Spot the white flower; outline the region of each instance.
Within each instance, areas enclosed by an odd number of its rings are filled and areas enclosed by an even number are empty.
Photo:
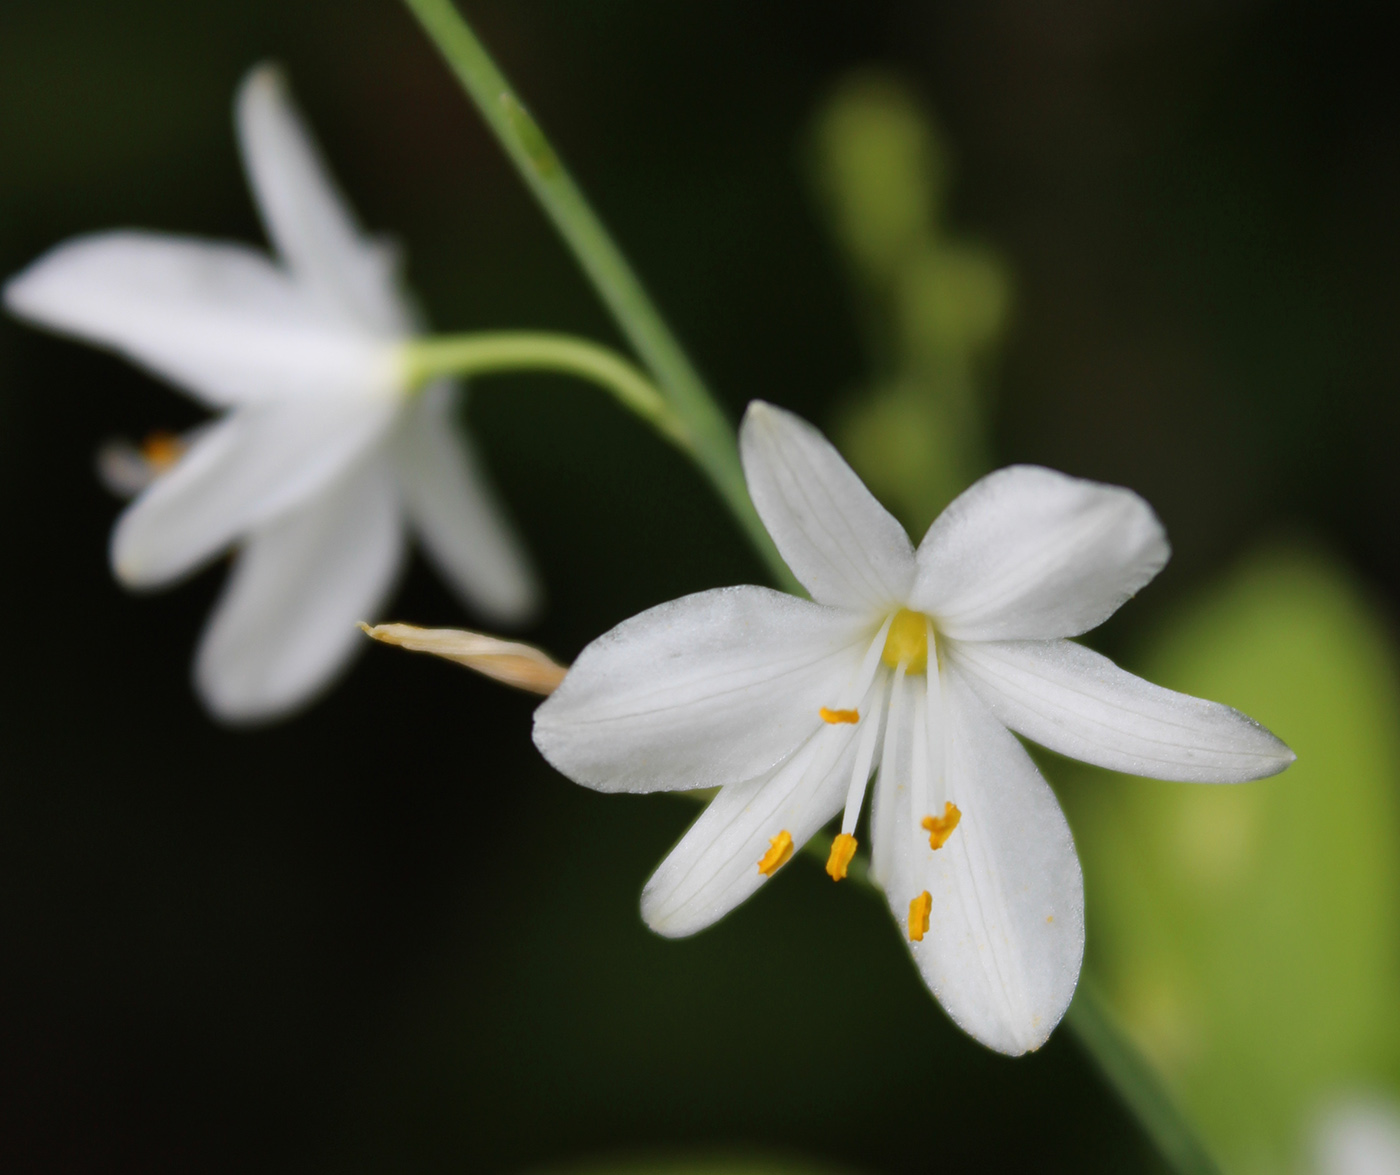
[[[1378,1093],[1355,1095],[1335,1101],[1312,1127],[1312,1170],[1318,1175],[1400,1175],[1400,1109],[1392,1097]]]
[[[704,592],[656,607],[620,625],[586,647],[558,690],[537,710],[534,739],[546,758],[567,777],[604,792],[722,788],[644,888],[642,916],[665,936],[687,935],[714,922],[752,893],[801,845],[845,807],[827,870],[838,879],[846,874],[867,781],[879,764],[870,822],[873,877],[883,889],[929,987],[960,1027],[992,1048],[1014,1055],[1041,1045],[1068,1007],[1081,965],[1084,933],[1082,878],[1071,835],[1055,798],[1012,730],[1053,750],[1113,769],[1175,780],[1236,782],[1277,773],[1295,757],[1272,733],[1228,707],[1167,691],[1124,672],[1103,657],[1065,639],[1097,626],[1159,571],[1170,554],[1161,526],[1147,504],[1131,492],[1024,465],[1000,470],[972,486],[936,520],[918,550],[819,432],[785,411],[754,402],[742,423],[742,457],[752,499],[782,555],[815,603],[752,585]]]
[[[276,70],[263,66],[247,76],[236,99],[236,119],[243,159],[277,259],[242,245],[132,231],[100,233],[61,244],[6,285],[9,310],[36,323],[113,349],[226,415],[161,451],[170,465],[119,518],[110,544],[114,573],[128,586],[153,589],[181,579],[236,544],[242,549],[196,654],[197,689],[214,712],[229,720],[261,720],[303,703],[337,673],[362,641],[354,624],[377,612],[395,582],[405,554],[405,522],[417,531],[434,563],[469,605],[495,623],[517,623],[532,611],[538,596],[533,575],[457,425],[460,391],[448,380],[414,393],[406,386],[403,344],[415,330],[414,313],[398,282],[393,250],[363,233],[335,187]],[[110,454],[103,461],[117,482],[139,488],[141,469],[130,461],[114,473]]]

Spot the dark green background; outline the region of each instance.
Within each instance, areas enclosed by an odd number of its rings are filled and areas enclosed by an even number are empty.
[[[216,728],[187,686],[190,654],[222,572],[153,598],[127,596],[106,573],[106,535],[118,507],[93,481],[92,452],[103,438],[194,422],[194,407],[117,360],[0,321],[0,615],[6,623],[0,749],[0,1166],[52,1171],[394,1170],[511,1172],[565,1159],[698,1148],[796,1153],[869,1171],[1120,1170],[1154,1162],[1066,1032],[1020,1062],[989,1054],[953,1030],[922,987],[878,904],[801,867],[717,928],[681,944],[651,937],[635,913],[641,883],[692,815],[683,800],[594,796],[553,775],[528,743],[530,703],[447,665],[374,649],[336,692],[298,721],[248,735]],[[1156,505],[1175,543],[1175,563],[1098,641],[1106,651],[1262,533],[1305,529],[1360,567],[1379,593],[1400,592],[1396,379],[1400,376],[1400,108],[1382,11],[1361,3],[647,3],[642,0],[497,0],[468,10],[576,171],[731,411],[761,395],[822,421],[866,372],[849,289],[806,184],[801,145],[814,107],[852,65],[897,67],[938,111],[958,157],[953,220],[1003,249],[1014,269],[1018,309],[998,382],[997,455],[1134,486]],[[393,1],[4,0],[0,13],[0,272],[13,272],[59,238],[119,224],[259,240],[231,135],[229,99],[249,64],[279,58],[367,224],[402,238],[412,279],[439,326],[562,328],[614,341],[611,325],[417,29]],[[675,594],[762,575],[704,485],[676,456],[590,389],[549,378],[483,381],[471,420],[545,573],[553,608],[533,637],[564,657],[622,617]],[[431,575],[415,565],[390,614],[423,623],[468,623]]]

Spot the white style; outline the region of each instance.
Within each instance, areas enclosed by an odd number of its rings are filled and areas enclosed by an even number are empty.
[[[225,415],[181,439],[171,438],[153,447],[160,472],[118,519],[110,547],[116,577],[131,588],[163,588],[235,546],[240,549],[228,582],[200,643],[194,671],[197,690],[213,713],[231,722],[268,719],[305,703],[340,671],[363,641],[355,622],[372,618],[393,588],[404,560],[406,523],[418,533],[431,560],[469,606],[495,624],[518,624],[536,607],[536,580],[458,425],[460,390],[444,379],[416,391],[408,387],[402,345],[415,333],[415,312],[399,284],[394,250],[365,235],[337,190],[276,69],[260,66],[245,79],[235,101],[241,155],[276,258],[242,245],[130,230],[82,236],[58,246],[6,284],[6,307],[27,320],[114,350]]]
[[[755,401],[742,423],[741,448],[750,494],[777,547],[814,602],[752,585],[707,591],[659,606],[621,624],[589,645],[535,717],[534,741],[554,767],[581,784],[606,792],[722,789],[644,887],[642,916],[658,933],[680,937],[710,925],[755,891],[810,837],[845,809],[826,869],[838,881],[851,863],[866,785],[879,765],[870,816],[871,874],[886,895],[925,980],[955,1022],[993,1049],[1015,1055],[1042,1045],[1069,1005],[1080,970],[1084,943],[1083,882],[1070,831],[1054,796],[1012,730],[1062,754],[1120,771],[1197,783],[1241,781],[1277,773],[1295,757],[1272,733],[1231,708],[1158,688],[1068,639],[1098,625],[1161,570],[1170,553],[1163,530],[1149,506],[1132,492],[1025,465],[1003,469],[974,484],[935,521],[918,549],[816,428],[783,410]]]

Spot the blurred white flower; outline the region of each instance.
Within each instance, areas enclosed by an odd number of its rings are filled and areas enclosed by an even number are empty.
[[[1376,1095],[1364,1095],[1336,1102],[1317,1122],[1313,1131],[1312,1169],[1315,1175],[1400,1175],[1400,1109],[1392,1099]]]
[[[249,73],[236,98],[236,120],[243,161],[277,259],[245,246],[135,231],[101,233],[68,241],[38,260],[4,287],[7,308],[34,323],[111,348],[226,415],[193,433],[143,450],[108,446],[98,459],[104,482],[118,491],[141,492],[115,525],[110,552],[116,576],[129,587],[156,588],[177,581],[236,544],[241,548],[224,592],[203,636],[194,666],[197,689],[211,710],[227,720],[255,720],[277,715],[306,701],[344,666],[360,642],[356,622],[374,615],[395,583],[405,552],[405,523],[412,524],[437,567],[471,607],[494,623],[519,623],[537,604],[536,579],[458,427],[459,389],[442,379],[415,393],[407,386],[402,344],[415,332],[414,312],[399,284],[393,249],[365,235],[337,190],[276,69],[264,66]]]
[[[1064,754],[1113,769],[1168,779],[1224,782],[1258,778],[1283,770],[1295,757],[1274,735],[1233,709],[1158,688],[1066,638],[1097,626],[1161,570],[1170,552],[1158,519],[1136,494],[1033,467],[1008,467],[976,483],[942,514],[915,553],[907,536],[816,429],[781,409],[755,402],[745,417],[740,442],[750,493],[770,535],[816,603],[753,586],[702,592],[634,616],[588,646],[535,718],[535,741],[548,760],[568,777],[598,790],[641,792],[721,787],[717,796],[647,883],[641,911],[654,930],[677,937],[708,926],[747,897],[844,806],[827,871],[839,881],[851,861],[864,790],[879,761],[871,821],[872,867],[928,985],[956,1022],[984,1044],[1013,1055],[1040,1046],[1067,1009],[1080,971],[1084,935],[1082,878],[1070,832],[1053,794],[1010,729]]]

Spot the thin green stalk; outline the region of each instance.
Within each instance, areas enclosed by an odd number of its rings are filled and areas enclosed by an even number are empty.
[[[418,339],[405,347],[409,386],[415,387],[439,375],[473,375],[522,370],[548,370],[576,376],[601,386],[689,455],[696,456],[691,434],[652,382],[636,367],[610,349],[572,336],[540,332],[496,332]]]
[[[1151,1064],[1140,1053],[1122,1031],[1094,983],[1083,974],[1064,1020],[1171,1169],[1179,1175],[1221,1175],[1221,1170]],[[868,861],[860,854],[851,861],[846,878],[864,891],[876,896],[883,895],[869,874]],[[806,842],[803,853],[824,863],[830,854],[831,839],[819,835]]]
[[[758,518],[746,491],[732,429],[630,267],[537,124],[450,0],[404,0],[441,52],[610,310],[627,340],[653,375],[690,442],[692,453],[782,587],[801,591]],[[1066,1020],[1170,1165],[1179,1175],[1217,1175],[1219,1170],[1149,1064],[1120,1033],[1090,985],[1082,982]],[[853,862],[848,877],[862,889],[878,893],[863,863]],[[808,852],[826,859],[819,841],[810,843]]]
[[[1074,1031],[1079,1042],[1115,1090],[1171,1168],[1182,1175],[1220,1175],[1220,1169],[1185,1114],[1181,1111],[1157,1072],[1127,1038],[1094,983],[1082,974],[1065,1021]]]
[[[653,375],[690,437],[693,455],[781,586],[790,591],[802,591],[764,528],[748,496],[732,428],[630,266],[540,128],[451,0],[405,0],[457,77],[598,292],[627,340]]]

